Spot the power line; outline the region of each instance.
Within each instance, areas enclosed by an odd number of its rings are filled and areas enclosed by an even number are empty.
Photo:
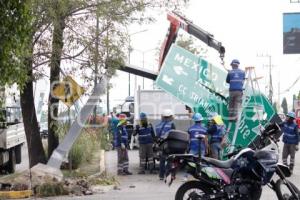
[[[298,78],[294,81],[292,85],[282,92],[279,94],[282,94],[290,91],[290,89],[294,87],[300,79],[300,76],[298,76]]]

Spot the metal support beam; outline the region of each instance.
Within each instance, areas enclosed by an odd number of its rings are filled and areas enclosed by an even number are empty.
[[[120,67],[119,70],[132,74],[133,74],[146,78],[153,80],[157,80],[156,79],[158,75],[158,73],[153,71],[138,67],[133,65],[127,64],[125,65]]]
[[[86,122],[88,118],[92,113],[95,106],[99,102],[101,94],[105,93],[106,83],[106,78],[102,77],[100,81],[96,86],[93,93],[89,98],[87,102],[81,110],[69,130],[64,139],[59,145],[53,152],[47,164],[48,166],[60,169],[62,162],[65,157],[70,150],[72,146],[75,142],[77,138],[80,134],[81,133],[81,129],[84,127]]]

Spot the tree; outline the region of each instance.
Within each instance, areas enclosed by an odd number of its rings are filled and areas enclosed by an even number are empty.
[[[178,46],[179,46],[185,49],[198,56],[202,57],[206,57],[207,51],[208,50],[204,48],[199,45],[197,45],[195,39],[191,36],[189,36],[187,37],[181,34],[180,34],[176,42]]]
[[[123,63],[126,38],[126,28],[130,23],[151,21],[152,17],[148,17],[143,14],[146,8],[154,8],[158,6],[173,6],[180,5],[179,1],[141,1],[135,0],[123,1],[119,0],[101,1],[68,0],[62,1],[55,0],[51,2],[53,28],[52,37],[52,46],[49,63],[50,63],[50,85],[59,80],[61,65],[62,61],[67,60],[71,60],[79,65],[73,72],[77,74],[80,67],[83,76],[90,86],[95,85],[92,79],[97,80],[92,74],[104,74],[108,76],[112,76],[117,68]],[[49,137],[48,151],[49,157],[58,144],[58,138],[55,125],[58,122],[55,120],[58,111],[57,106],[58,100],[49,95],[48,127]],[[96,20],[99,20],[97,31],[94,25]],[[71,51],[81,48],[81,50],[75,53]]]
[[[277,112],[277,102],[274,102],[272,105],[273,109],[274,107],[275,112]]]
[[[282,101],[281,106],[283,110],[283,113],[286,114],[288,113],[288,107],[286,98],[284,97]]]
[[[15,1],[6,0],[1,1],[0,14],[0,44],[1,42],[0,51],[0,85],[10,85],[14,83],[18,84],[20,92],[20,96],[24,127],[27,141],[30,166],[32,166],[39,162],[45,162],[45,156],[38,130],[34,105],[32,85],[32,61],[31,56],[32,52],[31,43],[33,36],[31,26],[34,20],[31,16],[31,5],[29,1]]]
[[[23,65],[24,63],[22,62],[27,53],[27,42],[29,38],[29,31],[28,26],[30,23],[30,19],[27,5],[25,1],[18,1],[2,0],[0,3],[0,53],[0,85],[10,85],[14,83],[18,83],[21,87],[24,83],[26,78],[26,74]]]

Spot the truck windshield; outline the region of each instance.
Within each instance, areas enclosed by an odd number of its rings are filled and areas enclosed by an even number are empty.
[[[22,122],[22,118],[21,111],[20,107],[8,107],[0,109],[0,121],[1,123],[5,123],[9,125],[14,124],[20,123]]]

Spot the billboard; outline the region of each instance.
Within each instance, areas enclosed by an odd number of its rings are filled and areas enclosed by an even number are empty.
[[[284,13],[283,16],[283,53],[286,54],[300,54],[300,13]]]

